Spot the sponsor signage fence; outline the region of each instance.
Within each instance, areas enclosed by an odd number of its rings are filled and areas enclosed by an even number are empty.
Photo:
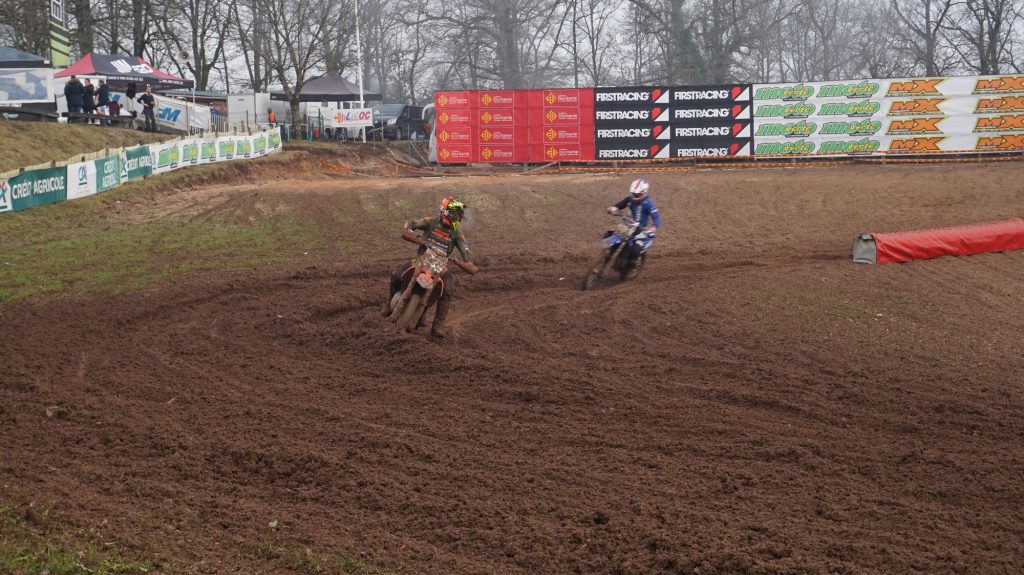
[[[750,155],[752,141],[751,88],[749,84],[704,86],[600,88],[595,89],[594,113],[596,160],[691,158],[696,157]]]
[[[632,160],[762,155],[921,153],[931,151],[1019,151],[1019,135],[1024,132],[1024,75],[972,77],[879,79],[778,84],[739,84],[696,86],[643,86],[563,90],[512,90],[436,92],[438,161],[442,163]]]
[[[126,182],[153,174],[157,174],[183,167],[216,161],[264,156],[281,149],[280,131],[274,129],[249,135],[217,137],[195,137],[157,144],[125,148],[89,161],[71,163],[62,167],[28,171],[0,180],[0,212],[15,211],[68,199],[80,198],[106,191]]]
[[[593,126],[592,89],[566,89],[562,90],[510,90],[439,92],[435,94],[437,154],[439,163],[513,163],[593,160]]]
[[[754,85],[753,133],[755,155],[824,155],[997,151],[1001,152],[1021,150],[1020,134],[1024,133],[1024,75],[978,77],[875,79],[841,82],[814,82],[791,84]]]
[[[0,179],[0,212],[18,211],[32,207],[48,204],[65,200],[67,193],[67,171],[66,167],[27,171],[7,179]]]

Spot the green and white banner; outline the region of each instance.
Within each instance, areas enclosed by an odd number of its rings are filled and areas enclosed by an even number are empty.
[[[32,207],[53,203],[65,200],[67,196],[67,167],[45,169],[28,171],[7,179],[0,179],[0,212],[18,211]]]
[[[124,183],[153,174],[165,173],[178,168],[221,161],[259,157],[281,150],[280,132],[276,129],[252,134],[202,138],[197,137],[158,144],[125,148],[120,153],[90,161],[73,163],[64,167],[26,172],[0,181],[0,212],[18,211],[29,207],[84,197],[105,191]]]
[[[100,193],[106,191],[120,185],[121,181],[121,155],[111,155],[94,161],[95,185],[95,192]]]
[[[121,156],[121,182],[126,182],[153,174],[152,168],[153,164],[149,146],[139,146],[123,149]]]

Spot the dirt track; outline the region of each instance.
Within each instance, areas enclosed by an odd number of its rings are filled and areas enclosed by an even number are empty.
[[[204,275],[134,294],[2,308],[5,344],[0,352],[0,478],[5,496],[53,503],[52,527],[90,529],[163,561],[160,572],[304,573],[301,556],[351,555],[367,566],[399,573],[466,574],[1018,574],[1024,556],[1024,251],[873,267],[850,264],[850,247],[857,233],[981,222],[1024,215],[1024,178],[1017,162],[989,165],[651,173],[649,177],[665,222],[648,266],[636,281],[582,293],[577,287],[609,220],[602,208],[621,198],[631,174],[405,180],[340,178],[289,180],[195,191],[167,200],[173,211],[194,206],[240,216],[286,210],[320,224],[338,249],[332,258],[300,256],[281,268]],[[466,230],[485,271],[473,278],[460,275],[454,338],[443,343],[389,334],[377,312],[389,268],[410,249],[397,238],[403,220],[428,212],[448,190],[461,195],[474,210]]]

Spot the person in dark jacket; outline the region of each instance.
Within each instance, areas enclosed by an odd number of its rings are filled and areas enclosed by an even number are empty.
[[[99,85],[96,92],[97,98],[97,113],[104,115],[110,115],[109,109],[110,101],[109,87],[107,86],[106,81],[101,79],[99,81]],[[104,124],[109,125],[109,122],[104,121]]]
[[[95,111],[95,87],[87,77],[84,82],[83,91],[84,89],[83,100],[83,112],[87,114],[93,114]],[[93,123],[92,119],[88,119],[87,123],[91,124]]]
[[[68,112],[75,113],[80,113],[83,111],[84,89],[81,83],[76,76],[71,76],[70,80],[65,84],[64,93],[67,103]]]
[[[143,109],[145,121],[145,132],[156,132],[155,109],[155,99],[152,93],[152,87],[147,84],[146,87],[146,92],[136,100],[143,105]]]

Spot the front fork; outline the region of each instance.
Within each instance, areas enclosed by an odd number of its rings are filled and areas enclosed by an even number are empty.
[[[419,272],[419,268],[414,268],[411,278],[402,291],[398,292],[399,299],[392,302],[392,312],[389,317],[397,320],[401,315],[402,311],[412,292],[416,278]]]

